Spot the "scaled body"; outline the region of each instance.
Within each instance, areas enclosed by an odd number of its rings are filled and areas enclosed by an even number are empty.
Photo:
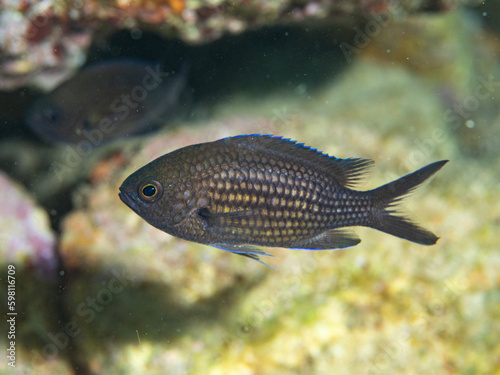
[[[337,159],[279,137],[253,135],[228,138],[213,142],[185,147],[163,156],[140,169],[127,178],[120,188],[120,198],[144,219],[161,230],[184,239],[218,247],[258,259],[258,255],[269,255],[250,245],[313,249],[337,249],[355,245],[361,241],[351,232],[340,228],[352,226],[369,226],[423,245],[435,244],[437,237],[402,217],[393,215],[386,208],[440,169],[447,161],[433,163],[392,183],[371,191],[356,191],[353,187],[373,161],[359,158]]]

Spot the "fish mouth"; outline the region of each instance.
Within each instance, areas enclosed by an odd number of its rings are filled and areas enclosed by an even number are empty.
[[[135,212],[137,212],[137,207],[133,199],[128,193],[124,191],[120,188],[120,192],[118,195],[122,202],[125,204]]]

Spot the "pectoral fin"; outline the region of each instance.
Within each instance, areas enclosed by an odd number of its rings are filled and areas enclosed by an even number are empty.
[[[342,229],[334,229],[323,232],[316,236],[309,239],[298,242],[291,245],[290,248],[297,249],[321,250],[336,249],[343,249],[355,246],[362,241],[360,239],[353,231]]]

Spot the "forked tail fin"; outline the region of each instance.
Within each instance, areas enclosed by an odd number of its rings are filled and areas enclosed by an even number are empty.
[[[374,213],[373,222],[370,223],[373,228],[406,240],[425,245],[432,245],[436,243],[439,238],[429,231],[412,222],[409,218],[399,215],[392,215],[395,213],[394,206],[407,195],[422,183],[442,168],[449,160],[444,160],[432,163],[416,171],[380,187],[376,189],[372,190],[374,207],[378,210]]]

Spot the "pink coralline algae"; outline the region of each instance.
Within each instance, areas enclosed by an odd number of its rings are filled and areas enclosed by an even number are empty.
[[[93,23],[81,15],[76,10],[62,9],[51,1],[25,0],[21,1],[11,0],[3,2],[0,8],[0,90],[7,91],[26,86],[34,86],[44,89],[50,89],[69,77],[71,73],[83,64],[85,60],[86,51],[92,40]]]
[[[55,252],[55,237],[49,226],[49,221],[47,213],[37,206],[33,199],[27,194],[23,188],[12,181],[4,174],[0,172],[0,190],[5,198],[0,201],[0,258],[2,262],[32,269],[44,276],[51,277],[57,266],[57,260]]]

